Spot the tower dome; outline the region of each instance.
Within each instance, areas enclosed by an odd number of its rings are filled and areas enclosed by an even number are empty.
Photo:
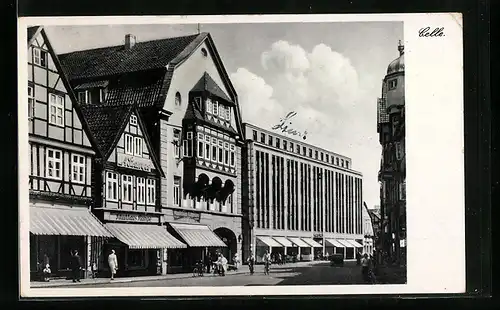
[[[401,44],[401,41],[399,41],[398,46],[398,48],[400,55],[397,59],[393,60],[389,65],[387,69],[387,75],[388,75],[400,72],[404,72],[404,45]]]

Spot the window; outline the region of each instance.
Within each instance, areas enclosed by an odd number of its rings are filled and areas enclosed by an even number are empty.
[[[253,130],[253,140],[256,141],[257,141],[257,135],[258,137],[257,131]]]
[[[227,143],[224,143],[224,163],[225,165],[229,165],[229,143],[225,142]]]
[[[49,97],[49,101],[50,117],[49,122],[52,124],[60,126],[64,126],[64,100],[62,96],[50,93]]]
[[[181,181],[180,177],[174,177],[174,182],[173,197],[174,201],[173,202],[174,206],[179,206],[180,204],[180,185]]]
[[[303,155],[306,156],[307,154],[307,148],[305,147],[302,148],[303,152]]]
[[[203,57],[207,57],[208,53],[206,49],[204,47],[203,49],[202,47],[201,52],[203,56]]]
[[[287,141],[284,140],[283,142],[283,146],[284,150],[287,150]]]
[[[147,204],[154,205],[156,201],[155,193],[156,191],[156,183],[154,179],[147,179]]]
[[[268,138],[268,144],[272,146],[273,144],[273,138],[274,137],[270,136]]]
[[[132,181],[132,176],[126,175],[122,175],[122,186],[121,184],[122,190],[122,201],[130,203],[133,202],[132,191],[133,184]]]
[[[297,154],[300,154],[300,148],[301,150],[300,145],[297,144],[296,146],[296,150]]]
[[[128,134],[125,134],[125,152],[126,154],[133,155],[134,153],[134,140],[132,136]]]
[[[213,103],[213,114],[217,116],[219,113],[219,107],[218,102],[214,100]]]
[[[202,97],[195,97],[194,100],[197,106],[197,107],[201,109],[202,107],[201,105],[202,101]]]
[[[226,119],[226,111],[227,111],[225,106],[221,105],[219,105],[219,117],[223,119]]]
[[[30,119],[34,117],[35,100],[34,95],[34,89],[32,86],[28,86],[28,116]]]
[[[138,156],[142,156],[143,140],[141,137],[134,137],[134,155]]]
[[[229,107],[227,107],[226,112],[226,120],[230,121],[231,119],[231,108]]]
[[[205,136],[205,159],[210,160],[210,148],[211,150],[210,143],[210,138],[209,136]]]
[[[187,132],[186,135],[187,140],[184,140],[184,145],[183,143],[184,149],[184,156],[188,157],[192,157],[193,155],[193,132]]]
[[[138,177],[137,180],[137,203],[144,204],[145,202],[145,178],[141,177]]]
[[[207,98],[206,103],[206,107],[207,113],[212,114],[213,112],[213,106],[212,102],[210,98]]]
[[[99,102],[102,103],[105,101],[106,93],[105,89],[101,88],[99,90]]]
[[[118,176],[116,173],[108,172],[106,174],[106,198],[109,200],[117,201],[118,199]]]
[[[38,48],[34,48],[33,50],[34,56],[34,63],[37,65],[44,67],[46,67],[47,63],[47,52],[42,50]]]
[[[328,164],[329,160],[329,156],[330,155],[326,154],[326,161]]]
[[[309,157],[312,158],[312,149],[309,149]]]
[[[338,167],[339,163],[339,158],[336,158],[336,164]]]
[[[74,183],[84,183],[85,181],[85,157],[81,155],[76,154],[72,154],[72,178],[71,178]]]
[[[395,89],[397,86],[397,79],[393,79],[388,82],[389,86],[389,90]]]
[[[198,136],[198,145],[197,150],[198,154],[198,158],[203,158],[204,156],[204,137],[202,133],[199,133]]]
[[[175,95],[175,105],[177,106],[181,106],[181,95],[178,91]]]
[[[344,167],[344,161],[342,158],[341,163],[341,167]]]
[[[280,139],[278,138],[276,138],[276,147],[279,148],[280,148],[281,144],[280,143]]]
[[[88,102],[89,104],[89,91],[85,90],[86,91],[82,91],[78,92],[78,102],[87,104]]]
[[[291,141],[290,144],[290,150],[289,148],[290,152],[293,152],[294,148],[294,145]]]
[[[130,125],[137,126],[137,116],[135,115],[131,115],[130,120]]]
[[[220,140],[218,142],[218,161],[219,163],[223,163],[224,160],[223,155],[223,146],[224,142]]]
[[[264,133],[261,133],[261,143],[265,143],[265,137],[266,137]]]
[[[318,151],[315,151],[315,159],[318,159]]]
[[[349,169],[349,162],[347,161],[344,163],[346,164],[346,168]]]
[[[216,162],[217,160],[217,140],[216,138],[212,138],[212,161]]]
[[[233,145],[231,145],[230,148],[231,151],[230,154],[231,155],[230,162],[231,167],[234,167],[235,165],[235,146]]]
[[[325,160],[324,159],[324,154],[325,153],[321,152],[320,157],[321,161]]]
[[[174,154],[175,158],[179,158],[180,156],[180,130],[176,129],[174,129],[174,135],[173,139],[174,149]]]
[[[57,179],[62,179],[62,152],[58,150],[51,149],[47,149],[46,158],[46,176],[50,178]]]

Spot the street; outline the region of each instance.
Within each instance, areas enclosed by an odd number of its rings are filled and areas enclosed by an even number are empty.
[[[274,285],[322,285],[345,284],[362,284],[360,268],[353,263],[347,264],[343,267],[331,267],[328,262],[321,262],[310,265],[296,265],[290,264],[283,266],[272,265],[270,275],[264,275],[262,265],[257,265],[254,275],[251,275],[247,272],[240,274],[229,274],[223,277],[221,276],[207,275],[203,277],[191,277],[168,279],[134,282],[104,283],[83,285],[82,287],[166,287],[178,286],[180,287],[193,286],[251,286]],[[241,267],[247,269],[247,265]],[[69,285],[66,287],[75,287]]]

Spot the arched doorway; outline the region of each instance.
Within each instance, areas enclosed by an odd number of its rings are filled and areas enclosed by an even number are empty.
[[[237,254],[237,241],[235,233],[231,230],[227,228],[223,227],[221,227],[216,229],[215,228],[214,232],[227,246],[227,247],[220,249],[220,250],[227,259],[229,263],[233,264],[233,258],[235,254],[236,252]]]

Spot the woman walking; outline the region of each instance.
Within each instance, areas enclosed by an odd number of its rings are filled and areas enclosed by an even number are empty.
[[[114,280],[114,277],[118,268],[118,264],[116,255],[114,250],[111,250],[111,252],[108,257],[108,264],[110,269],[111,275],[111,280]]]

